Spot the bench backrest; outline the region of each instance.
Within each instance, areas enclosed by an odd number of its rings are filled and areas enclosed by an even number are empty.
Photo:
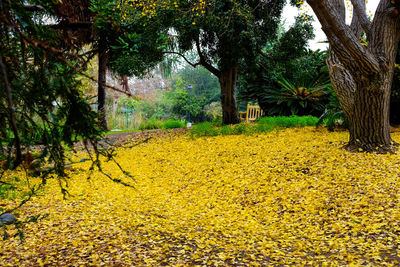
[[[254,121],[258,119],[260,117],[264,115],[264,113],[262,109],[258,106],[253,106],[248,104],[247,106],[246,117],[246,122]]]

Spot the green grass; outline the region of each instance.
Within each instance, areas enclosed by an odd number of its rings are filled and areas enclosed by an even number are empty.
[[[165,122],[164,121],[162,128],[164,129],[168,129],[181,128],[185,127],[185,122],[178,120],[170,120]]]
[[[258,124],[269,125],[275,127],[283,127],[281,128],[290,127],[297,127],[314,126],[316,125],[319,119],[315,117],[311,116],[292,116],[288,117],[282,116],[278,116],[276,117],[266,117],[260,118],[257,122]]]
[[[207,136],[216,136],[220,134],[220,130],[211,122],[204,122],[193,126],[193,127],[190,132],[190,135],[193,139],[194,137]],[[228,127],[230,126],[225,126]]]
[[[259,133],[269,132],[273,130],[290,127],[297,127],[314,126],[318,123],[318,118],[311,116],[295,116],[285,117],[282,116],[278,117],[264,117],[259,120],[255,123],[243,123],[235,125],[226,125],[222,126],[218,123],[209,122],[205,122],[194,125],[193,129],[190,131],[190,135],[192,138],[204,136],[231,135],[237,135],[242,134],[249,135]]]
[[[151,119],[147,121],[140,124],[139,126],[139,130],[146,130],[161,129],[163,125],[163,122],[159,120]]]

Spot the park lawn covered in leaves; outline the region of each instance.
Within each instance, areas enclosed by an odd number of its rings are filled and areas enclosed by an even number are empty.
[[[0,242],[0,265],[91,265],[121,266],[138,265],[207,265],[308,264],[312,265],[330,263],[342,265],[350,264],[395,265],[399,264],[400,224],[400,155],[379,155],[363,153],[349,153],[339,149],[349,137],[345,132],[330,133],[323,129],[309,127],[286,129],[256,136],[223,136],[192,139],[185,136],[159,138],[132,148],[119,148],[117,159],[135,178],[134,182],[124,177],[113,163],[104,163],[103,168],[112,176],[134,184],[134,189],[112,182],[96,171],[87,181],[89,162],[76,164],[70,174],[68,199],[64,201],[56,180],[49,181],[44,193],[34,198],[19,210],[19,218],[23,220],[32,215],[49,214],[45,219],[25,225],[25,240],[21,245],[17,237]],[[2,200],[4,209],[14,202]],[[394,140],[400,141],[400,133],[394,133]],[[24,175],[13,172],[9,176]],[[8,226],[12,234],[14,227]]]

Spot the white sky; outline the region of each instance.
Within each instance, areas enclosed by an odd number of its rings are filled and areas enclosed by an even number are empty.
[[[328,43],[319,43],[327,40],[327,39],[324,33],[321,28],[321,26],[313,12],[311,8],[307,4],[303,10],[304,11],[300,11],[295,7],[291,6],[287,4],[283,11],[283,15],[282,18],[286,20],[286,28],[293,24],[296,16],[302,12],[306,12],[314,17],[314,23],[313,23],[315,34],[316,35],[315,39],[310,41],[309,46],[312,50],[320,49],[323,50],[328,47]],[[368,14],[372,16],[375,11],[378,4],[379,4],[380,0],[367,0],[367,10]],[[347,13],[347,18],[348,22],[351,21],[351,11],[352,7],[351,4],[347,4],[348,8]]]

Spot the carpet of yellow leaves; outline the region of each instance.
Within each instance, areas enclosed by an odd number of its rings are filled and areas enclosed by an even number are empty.
[[[112,182],[102,175],[95,172],[88,181],[85,170],[90,163],[80,163],[71,174],[69,190],[73,196],[64,201],[56,181],[49,181],[45,192],[23,206],[19,212],[20,220],[33,215],[48,213],[47,219],[25,225],[25,241],[21,245],[17,237],[0,242],[0,265],[10,266],[25,265],[103,265],[107,266],[152,265],[258,265],[273,264],[346,265],[350,264],[399,265],[400,223],[400,155],[381,155],[345,152],[340,148],[348,138],[347,133],[330,133],[325,130],[310,127],[289,129],[256,136],[223,136],[191,140],[187,136],[157,139],[130,149],[122,148],[118,151],[118,162],[136,178],[134,190]],[[104,170],[117,178],[122,175],[115,165],[104,163]],[[400,133],[394,133],[394,140],[400,141]]]

